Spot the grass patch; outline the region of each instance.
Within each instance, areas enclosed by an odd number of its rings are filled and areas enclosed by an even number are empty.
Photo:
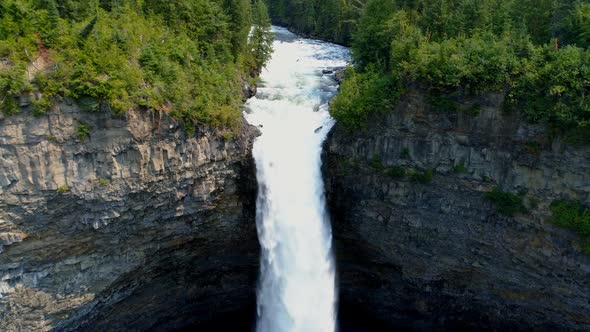
[[[110,184],[110,181],[108,179],[101,178],[98,182],[99,186],[106,186]]]
[[[550,209],[553,215],[550,219],[551,222],[560,227],[574,231],[582,238],[582,248],[585,253],[590,255],[590,210],[583,206],[580,202],[568,200],[556,200],[550,205]]]
[[[522,196],[517,195],[510,193],[501,191],[499,188],[494,188],[492,191],[485,194],[486,199],[487,199],[493,203],[496,209],[500,214],[508,216],[513,216],[518,213],[526,213],[527,210],[523,203],[523,199]]]

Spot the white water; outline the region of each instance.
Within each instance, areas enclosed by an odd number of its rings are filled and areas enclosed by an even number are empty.
[[[297,37],[285,29],[275,27],[274,55],[262,74],[257,96],[247,101],[246,118],[252,124],[260,127],[262,135],[255,141],[253,152],[256,161],[259,192],[257,204],[257,228],[262,249],[261,270],[257,298],[257,332],[285,332],[289,331],[316,332],[333,332],[336,327],[336,308],[337,296],[330,224],[326,213],[323,182],[321,176],[321,146],[334,121],[329,115],[327,102],[337,92],[337,85],[330,75],[322,75],[322,69],[345,66],[349,58],[348,49],[336,45]]]

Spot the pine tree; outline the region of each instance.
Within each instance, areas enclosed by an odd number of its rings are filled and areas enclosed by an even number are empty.
[[[256,0],[253,6],[253,25],[254,25],[251,37],[249,42],[251,55],[254,60],[253,75],[257,74],[264,64],[270,59],[272,52],[272,46],[273,36],[271,30],[270,32],[271,22],[266,5],[263,0]]]

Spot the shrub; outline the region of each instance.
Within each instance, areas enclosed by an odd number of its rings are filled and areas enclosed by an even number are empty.
[[[106,186],[110,184],[110,181],[108,179],[101,178],[98,182],[99,186]]]
[[[467,169],[464,164],[465,163],[462,163],[455,165],[453,169],[454,173],[467,173]]]
[[[6,96],[4,100],[0,105],[0,106],[2,110],[5,115],[13,115],[18,113],[19,109],[18,104],[15,98],[11,96]]]
[[[556,225],[576,232],[582,239],[582,246],[585,253],[590,254],[590,210],[584,207],[580,202],[568,200],[556,200],[550,205],[550,209],[553,215],[549,220]]]
[[[63,186],[59,186],[57,190],[58,193],[63,194],[69,191],[69,187],[66,185],[61,185]]]
[[[88,139],[90,136],[91,128],[88,124],[82,123],[81,122],[77,128],[76,132],[79,139],[82,140]]]
[[[379,155],[375,154],[372,158],[370,162],[370,166],[374,169],[378,171],[382,171],[384,167],[382,161],[381,157]]]
[[[365,72],[361,73],[352,68],[348,68],[345,74],[346,78],[340,88],[340,93],[332,100],[330,110],[331,115],[348,130],[358,130],[364,128],[368,119],[375,115],[385,114],[394,107],[401,94],[401,89],[394,79],[388,75],[383,75],[375,71],[369,69]]]
[[[99,102],[96,98],[90,97],[85,96],[78,99],[77,102],[81,110],[85,112],[94,112],[98,111],[100,107],[100,103]]]
[[[408,148],[403,148],[401,152],[400,153],[400,158],[403,159],[410,159],[410,152]]]
[[[522,196],[517,195],[510,193],[501,191],[499,188],[494,188],[492,191],[485,194],[486,198],[493,203],[497,211],[501,214],[508,216],[513,216],[518,213],[526,213],[527,210],[523,203],[523,199]]]
[[[340,167],[340,172],[344,175],[351,175],[358,174],[361,168],[361,164],[358,159],[352,158],[339,157],[338,160],[338,164]]]
[[[230,131],[226,132],[225,131],[222,135],[222,136],[226,141],[231,140],[235,138],[235,133],[234,133]]]
[[[406,171],[405,169],[401,167],[395,166],[396,167],[392,167],[385,169],[384,173],[385,175],[394,179],[400,179],[406,176]]]
[[[456,112],[459,110],[459,105],[449,97],[445,96],[437,95],[429,96],[428,100],[430,104],[434,111],[441,112],[449,112],[447,113]]]
[[[433,178],[433,172],[432,168],[424,171],[415,171],[411,173],[410,177],[412,181],[417,183],[426,184],[431,183]]]
[[[35,101],[32,102],[33,108],[33,115],[38,117],[44,115],[51,108],[52,104],[52,103],[51,99],[43,97],[39,100]]]

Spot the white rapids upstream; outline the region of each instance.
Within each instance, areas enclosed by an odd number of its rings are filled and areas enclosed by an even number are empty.
[[[257,202],[257,224],[259,240],[262,248],[261,271],[257,293],[257,319],[256,328],[258,332],[333,332],[336,328],[337,293],[331,229],[325,205],[324,186],[321,174],[321,150],[322,144],[334,123],[328,112],[328,101],[337,93],[337,84],[331,75],[323,75],[322,70],[346,66],[350,58],[348,49],[337,45],[298,37],[283,28],[273,27],[275,35],[273,56],[262,73],[257,95],[247,102],[245,114],[249,123],[259,127],[261,134],[254,143],[253,152],[256,163],[259,192]]]

